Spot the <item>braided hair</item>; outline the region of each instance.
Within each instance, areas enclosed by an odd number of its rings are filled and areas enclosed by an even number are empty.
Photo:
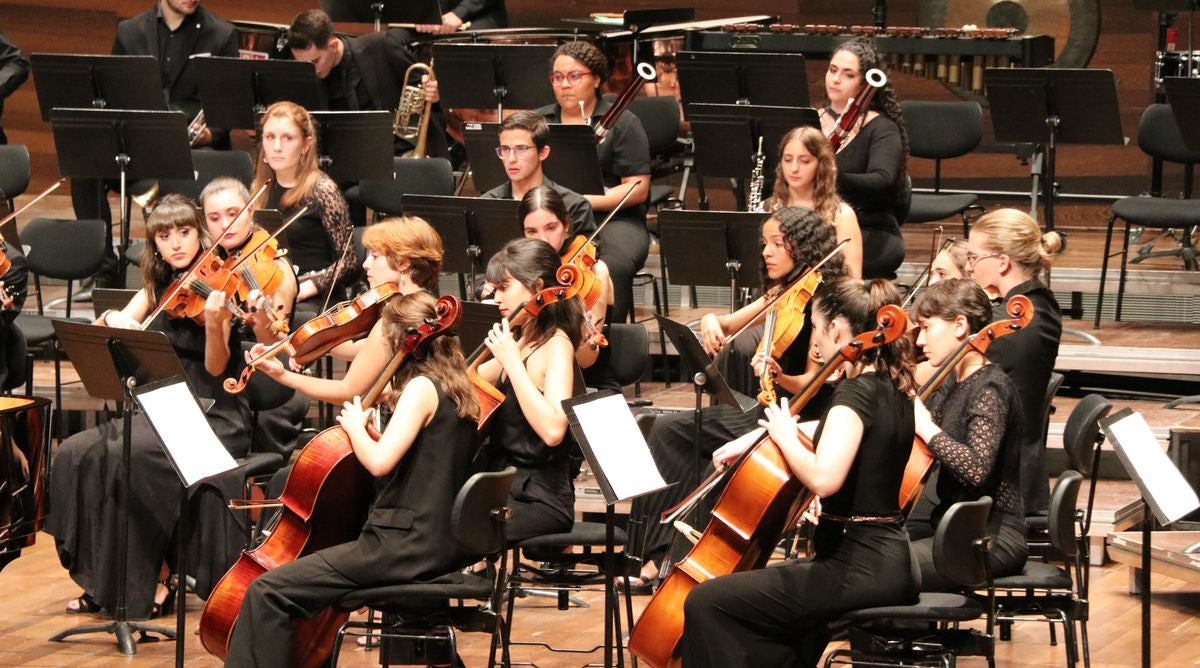
[[[560,56],[569,56],[583,65],[594,75],[598,83],[598,87],[603,85],[610,73],[608,59],[595,45],[584,41],[570,41],[559,46],[550,58],[551,69],[555,60]]]

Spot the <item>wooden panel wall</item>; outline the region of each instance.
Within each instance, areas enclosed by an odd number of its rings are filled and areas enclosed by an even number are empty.
[[[149,0],[8,0],[0,6],[0,29],[27,54],[33,52],[107,53],[110,49],[117,20],[137,13],[150,5]],[[1101,40],[1092,66],[1112,69],[1116,76],[1125,135],[1133,136],[1140,113],[1152,99],[1150,83],[1154,55],[1157,15],[1134,10],[1128,0],[1102,0],[1103,24]],[[1145,188],[1148,162],[1134,146],[1119,148],[1065,147],[1060,153],[1059,172],[1066,191],[1135,193]],[[730,3],[717,0],[627,0],[617,5],[608,0],[507,0],[513,25],[552,25],[561,17],[585,17],[589,12],[674,5],[695,7],[699,18],[716,18],[729,15]],[[33,190],[43,188],[58,176],[49,127],[40,120],[32,80],[6,102],[3,122],[11,142],[29,144],[34,160]],[[754,13],[779,14],[785,22],[806,23],[870,24],[872,0],[763,0],[754,4]],[[950,184],[976,184],[990,188],[1021,185],[1029,172],[1010,155],[980,155],[954,162],[946,171]],[[239,0],[205,0],[205,6],[224,18],[286,23],[298,12],[316,4],[310,0],[272,0],[253,4]],[[953,99],[953,95],[939,84],[898,73],[893,80],[902,99]],[[915,25],[918,0],[894,0],[888,4],[890,25]],[[819,94],[821,63],[809,66],[814,91]],[[932,173],[927,165],[913,164],[912,172],[919,178]],[[366,26],[339,26],[356,32]],[[1066,0],[1025,0],[1047,2]]]

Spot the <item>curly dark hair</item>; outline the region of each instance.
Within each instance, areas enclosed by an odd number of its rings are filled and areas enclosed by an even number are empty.
[[[585,66],[598,79],[598,85],[603,85],[610,73],[608,58],[595,46],[589,42],[581,41],[570,41],[559,46],[550,58],[550,65],[552,69],[554,61],[560,56],[569,56]]]
[[[845,318],[855,336],[876,328],[878,311],[886,304],[900,304],[900,294],[894,284],[884,278],[865,281],[848,277],[842,277],[831,281],[823,281],[814,294],[812,301],[814,312],[819,311],[829,321],[839,317]],[[912,371],[913,359],[913,339],[908,336],[901,336],[892,342],[872,348],[863,354],[860,365],[874,365],[878,372],[889,377],[900,391],[910,395],[915,392],[916,386]]]
[[[776,219],[779,223],[785,246],[796,267],[795,275],[813,265],[831,251],[837,242],[835,228],[814,211],[806,207],[795,206],[779,209],[765,220]],[[820,270],[824,281],[842,277],[846,273],[842,257],[838,254],[827,261]],[[775,282],[767,276],[765,262],[760,255],[760,270],[764,291],[778,283],[786,282],[790,277],[785,277]]]
[[[888,82],[874,94],[869,108],[879,113],[894,122],[898,128],[901,136],[904,155],[909,155],[909,141],[900,106],[889,78]],[[860,73],[864,76],[871,69],[878,69],[886,73],[886,68],[873,39],[869,37],[863,36],[845,41],[836,48],[834,52],[845,51],[858,58]],[[906,173],[906,166],[902,161],[897,181],[902,181]]]

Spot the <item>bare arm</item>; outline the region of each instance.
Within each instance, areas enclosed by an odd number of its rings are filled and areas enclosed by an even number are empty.
[[[841,488],[857,453],[865,427],[860,417],[850,407],[839,405],[833,406],[825,417],[823,430],[815,451],[810,450],[801,443],[795,419],[789,416],[786,397],[779,405],[768,406],[766,414],[767,419],[760,421],[780,448],[793,474],[810,490],[819,497],[829,497]]]
[[[842,250],[842,258],[849,276],[858,279],[862,278],[863,242],[862,234],[855,211],[848,205],[843,202],[833,223],[836,230],[837,240],[850,239],[850,243]]]
[[[438,406],[437,390],[429,379],[417,375],[406,384],[397,401],[392,417],[379,440],[375,440],[366,432],[365,425],[371,409],[363,410],[359,396],[345,404],[337,419],[347,433],[356,456],[365,468],[375,477],[380,477],[392,471],[406,454],[422,430],[432,418]]]
[[[310,376],[289,371],[277,360],[264,361],[259,368],[282,384],[321,401],[336,404],[341,404],[366,393],[386,367],[391,358],[390,350],[383,336],[382,322],[377,322],[373,327],[359,353],[353,360],[342,379],[328,379]]]

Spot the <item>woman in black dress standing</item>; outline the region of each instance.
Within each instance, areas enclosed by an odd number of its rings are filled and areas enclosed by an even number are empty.
[[[908,153],[908,142],[899,105],[889,81],[876,92],[866,113],[860,116],[836,154],[838,193],[855,211],[862,234],[862,277],[895,279],[895,272],[904,260],[905,248],[899,227],[907,213],[910,195],[905,163]],[[873,39],[862,37],[843,42],[832,55],[825,79],[827,102],[821,111],[822,129],[827,136],[833,131],[852,98],[859,98],[865,86],[865,73],[871,69],[884,69]]]
[[[59,446],[53,462],[49,495],[53,502],[46,530],[55,537],[61,563],[85,592],[66,607],[69,613],[112,610],[117,599],[118,523],[129,520],[127,599],[129,618],[138,619],[169,612],[174,596],[174,585],[167,580],[172,533],[178,519],[180,482],[145,417],[134,416],[131,438],[130,506],[121,503],[122,423],[117,419],[69,437]],[[205,415],[220,441],[235,458],[249,451],[251,416],[243,395],[232,395],[221,388],[223,378],[237,375],[241,369],[240,343],[229,312],[224,308],[225,294],[214,291],[205,305],[206,324],[159,315],[147,327],[167,334],[197,396],[215,402]],[[139,328],[171,282],[188,268],[209,239],[197,207],[184,196],[168,194],[154,209],[147,223],[147,243],[141,262],[144,286],[124,309],[105,311],[95,324],[128,329]],[[242,478],[235,471],[204,485],[192,495],[191,574],[196,577],[196,593],[204,598],[235,559],[244,542],[244,529],[226,505],[227,499],[241,495]]]
[[[722,576],[698,585],[686,599],[682,651],[683,666],[815,666],[828,642],[826,623],[848,610],[907,602],[916,596],[917,589],[907,536],[898,504],[899,489],[914,435],[910,341],[904,337],[867,351],[857,364],[844,363],[832,400],[813,437],[815,452],[801,445],[795,420],[789,414],[786,400],[767,409],[766,420],[761,422],[782,452],[793,475],[821,499],[821,518],[816,530],[814,559]],[[822,284],[812,300],[813,340],[823,359],[833,359],[856,335],[876,328],[876,314],[883,305],[900,301],[896,290],[889,282],[843,279]],[[731,444],[714,454],[715,462],[731,462],[742,452]]]

